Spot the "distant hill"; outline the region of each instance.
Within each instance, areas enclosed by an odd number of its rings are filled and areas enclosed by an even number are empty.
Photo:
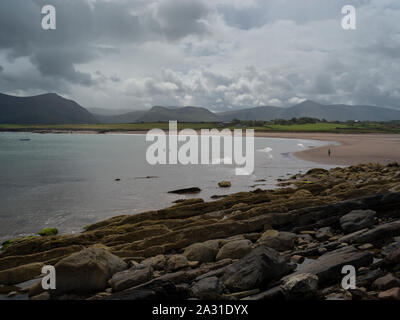
[[[91,108],[86,108],[90,113],[103,116],[109,116],[122,115],[128,113],[129,113],[133,110],[129,109],[112,109],[98,108],[95,107]]]
[[[287,119],[307,117],[336,121],[358,120],[363,121],[383,121],[400,120],[400,110],[364,105],[324,105],[308,100],[291,107],[285,108],[270,106],[264,106],[219,113],[214,113],[205,108],[188,106],[180,108],[156,106],[148,110],[133,111],[119,114],[127,110],[112,110],[93,108],[91,113],[72,100],[68,100],[56,94],[52,93],[29,97],[17,97],[0,94],[0,124],[67,124],[104,123],[108,124],[121,123],[156,122],[166,122],[172,120],[180,122],[228,122],[234,119],[245,120],[258,120],[263,121],[277,119]]]
[[[155,106],[136,120],[139,122],[152,122],[165,121],[176,120],[179,122],[218,122],[219,120],[216,115],[207,109],[203,108],[195,107],[170,108]]]
[[[218,122],[219,120],[216,115],[215,115],[207,109],[195,107],[186,107],[180,108],[156,106],[146,111],[134,111],[123,114],[111,115],[113,116],[107,115],[95,114],[96,118],[103,123],[123,123],[146,122],[166,122],[171,120],[175,120],[179,122]]]
[[[308,100],[294,106],[286,108],[270,106],[265,106],[219,113],[213,113],[207,109],[196,107],[188,107],[178,108],[157,106],[147,111],[136,111],[120,115],[110,116],[95,115],[101,123],[123,123],[146,122],[166,122],[170,120],[176,120],[180,122],[217,122],[221,121],[228,122],[234,119],[245,120],[257,120],[264,121],[276,119],[288,119],[306,117],[316,118],[331,121],[346,121],[351,120],[368,121],[383,121],[400,120],[400,111],[398,110],[373,106],[359,105],[325,105],[309,100]]]
[[[0,94],[0,123],[5,124],[78,124],[95,123],[99,121],[89,112],[75,102],[64,98],[56,94],[52,93],[29,97],[18,97]]]
[[[243,110],[220,113],[215,115],[222,121],[230,121],[234,119],[245,120],[260,120],[287,119],[305,117],[309,117],[321,119],[325,119],[329,121],[346,121],[350,120],[369,121],[381,121],[400,120],[400,111],[392,109],[373,106],[359,105],[323,105],[313,101],[307,100],[297,105],[287,108],[268,107],[270,106],[252,108]]]
[[[134,111],[122,114],[110,115],[94,114],[94,116],[98,119],[99,123],[111,124],[126,123],[130,123],[141,122],[137,120],[144,115],[149,111]]]
[[[245,120],[266,120],[282,118],[285,109],[278,107],[266,106],[262,106],[258,107],[233,111],[218,113],[215,115],[222,121],[230,121],[234,119]]]

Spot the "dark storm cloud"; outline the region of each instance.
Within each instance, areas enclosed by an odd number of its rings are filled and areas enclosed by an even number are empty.
[[[145,7],[143,1],[95,1],[90,2],[86,0],[54,0],[50,3],[57,9],[57,30],[45,31],[41,29],[41,8],[49,3],[49,0],[2,0],[0,14],[0,49],[7,50],[7,58],[11,61],[21,57],[29,57],[31,61],[37,68],[43,76],[57,77],[68,82],[89,85],[95,84],[91,73],[78,71],[76,66],[87,63],[108,53],[106,46],[116,46],[126,43],[139,43],[144,41],[159,40],[163,38],[177,40],[190,34],[201,34],[206,32],[206,27],[200,20],[207,12],[206,7],[200,2],[174,1],[164,2],[152,11]]]
[[[169,39],[176,40],[185,36],[188,34],[203,34],[207,33],[207,25],[202,20],[209,12],[207,7],[203,2],[199,1],[175,0],[168,0],[161,3],[157,10],[157,19],[159,23],[160,31]]]
[[[146,108],[156,105],[198,105],[220,110],[267,105],[287,106],[308,99],[329,103],[371,104],[400,107],[400,90],[397,86],[400,69],[399,55],[400,43],[400,4],[398,0],[339,0],[331,1],[309,0],[63,0],[1,0],[0,8],[0,91],[10,93],[23,94],[55,91],[77,100],[87,107]],[[50,3],[57,8],[57,30],[45,31],[41,29],[41,7]],[[357,31],[346,32],[341,27],[341,7],[350,4],[357,8]]]

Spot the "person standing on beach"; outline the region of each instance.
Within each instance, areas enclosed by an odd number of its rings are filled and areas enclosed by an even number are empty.
[[[328,156],[331,157],[331,149],[329,147],[328,152]]]

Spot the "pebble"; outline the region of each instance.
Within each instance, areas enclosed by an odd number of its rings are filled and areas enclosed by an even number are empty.
[[[357,248],[361,250],[366,250],[370,249],[374,247],[375,246],[369,243],[362,245]]]

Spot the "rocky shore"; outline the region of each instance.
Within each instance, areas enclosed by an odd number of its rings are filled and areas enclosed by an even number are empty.
[[[0,255],[0,295],[38,300],[59,299],[122,300],[183,300],[187,299],[228,300],[295,300],[299,299],[332,300],[400,300],[400,165],[393,163],[388,165],[366,164],[329,170],[313,169],[303,175],[297,175],[281,183],[280,189],[237,193],[212,202],[205,202],[201,199],[193,199],[180,202],[169,208],[128,216],[119,216],[88,226],[83,233],[76,235],[45,236],[12,241]],[[41,270],[44,265],[54,265],[56,270],[56,290],[43,291],[41,284]],[[342,288],[342,267],[351,265],[356,271],[356,288]]]

